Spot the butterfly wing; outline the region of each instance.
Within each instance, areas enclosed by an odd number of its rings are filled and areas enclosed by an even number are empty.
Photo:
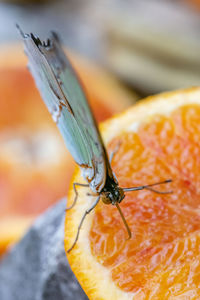
[[[90,185],[91,189],[95,192],[100,192],[105,185],[106,175],[107,156],[100,135],[79,80],[68,59],[64,53],[59,42],[58,36],[54,33],[46,43],[42,42],[32,34],[28,35],[21,32],[23,36],[25,47],[25,52],[29,59],[29,67],[39,89],[44,101],[57,124],[67,146],[77,164],[81,167],[83,175]]]

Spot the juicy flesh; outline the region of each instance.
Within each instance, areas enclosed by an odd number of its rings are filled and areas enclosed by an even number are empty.
[[[127,193],[125,198],[120,205],[132,232],[132,240],[126,240],[127,234],[116,208],[111,205],[106,206],[102,203],[97,206],[90,235],[92,253],[102,265],[110,269],[112,278],[121,289],[128,292],[136,292],[136,299],[170,299],[174,297],[184,296],[188,299],[199,299],[200,295],[200,169],[200,105],[188,105],[179,108],[168,116],[155,116],[145,124],[140,127],[137,133],[125,133],[112,141],[109,146],[109,152],[120,142],[120,148],[113,159],[112,166],[121,187],[128,187],[154,183],[167,179],[173,179],[172,183],[155,187],[161,191],[173,189],[173,194],[161,195],[146,190]]]

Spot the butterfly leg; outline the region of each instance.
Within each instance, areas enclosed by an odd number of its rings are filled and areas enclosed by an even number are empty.
[[[78,192],[76,188],[76,186],[87,187],[89,187],[89,184],[87,184],[75,183],[77,182],[73,183],[73,187],[75,194],[74,200],[72,204],[73,205],[71,205],[65,209],[67,210],[65,211],[69,210],[74,207],[77,201],[78,197]]]
[[[87,215],[88,214],[95,208],[98,203],[100,199],[100,195],[99,195],[96,200],[89,209],[86,210],[82,218],[78,227],[78,228],[77,232],[76,237],[72,245],[67,251],[68,253],[73,249],[75,245],[78,240],[80,232],[80,230],[85,219],[85,218]]]

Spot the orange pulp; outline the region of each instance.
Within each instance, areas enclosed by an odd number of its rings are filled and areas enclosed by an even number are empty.
[[[191,293],[191,287],[194,287],[194,295],[188,294],[189,297],[200,297],[199,281],[200,271],[200,215],[199,211],[200,203],[200,105],[195,104],[182,106],[171,113],[168,117],[156,115],[151,120],[140,126],[136,133],[132,132],[127,132],[115,138],[109,145],[110,153],[120,141],[120,148],[112,162],[112,167],[119,181],[120,187],[128,187],[154,183],[167,179],[173,179],[172,183],[156,187],[161,191],[173,189],[173,193],[166,195],[157,194],[147,190],[127,193],[125,198],[120,205],[132,232],[131,240],[126,240],[127,234],[116,207],[101,203],[97,206],[90,232],[91,249],[93,254],[102,265],[110,269],[113,281],[123,290],[127,292],[137,292],[139,299],[162,299],[169,296],[173,291],[173,296],[185,293]]]

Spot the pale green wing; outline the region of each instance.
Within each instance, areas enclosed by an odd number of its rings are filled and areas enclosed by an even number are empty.
[[[32,34],[28,35],[21,32],[23,36],[25,47],[25,52],[29,59],[29,67],[44,100],[44,101],[57,124],[67,146],[77,164],[81,167],[84,176],[89,183],[93,191],[100,192],[105,185],[107,158],[99,132],[89,107],[84,93],[80,83],[68,59],[61,48],[57,35],[53,32],[51,37],[46,43],[42,42]]]

